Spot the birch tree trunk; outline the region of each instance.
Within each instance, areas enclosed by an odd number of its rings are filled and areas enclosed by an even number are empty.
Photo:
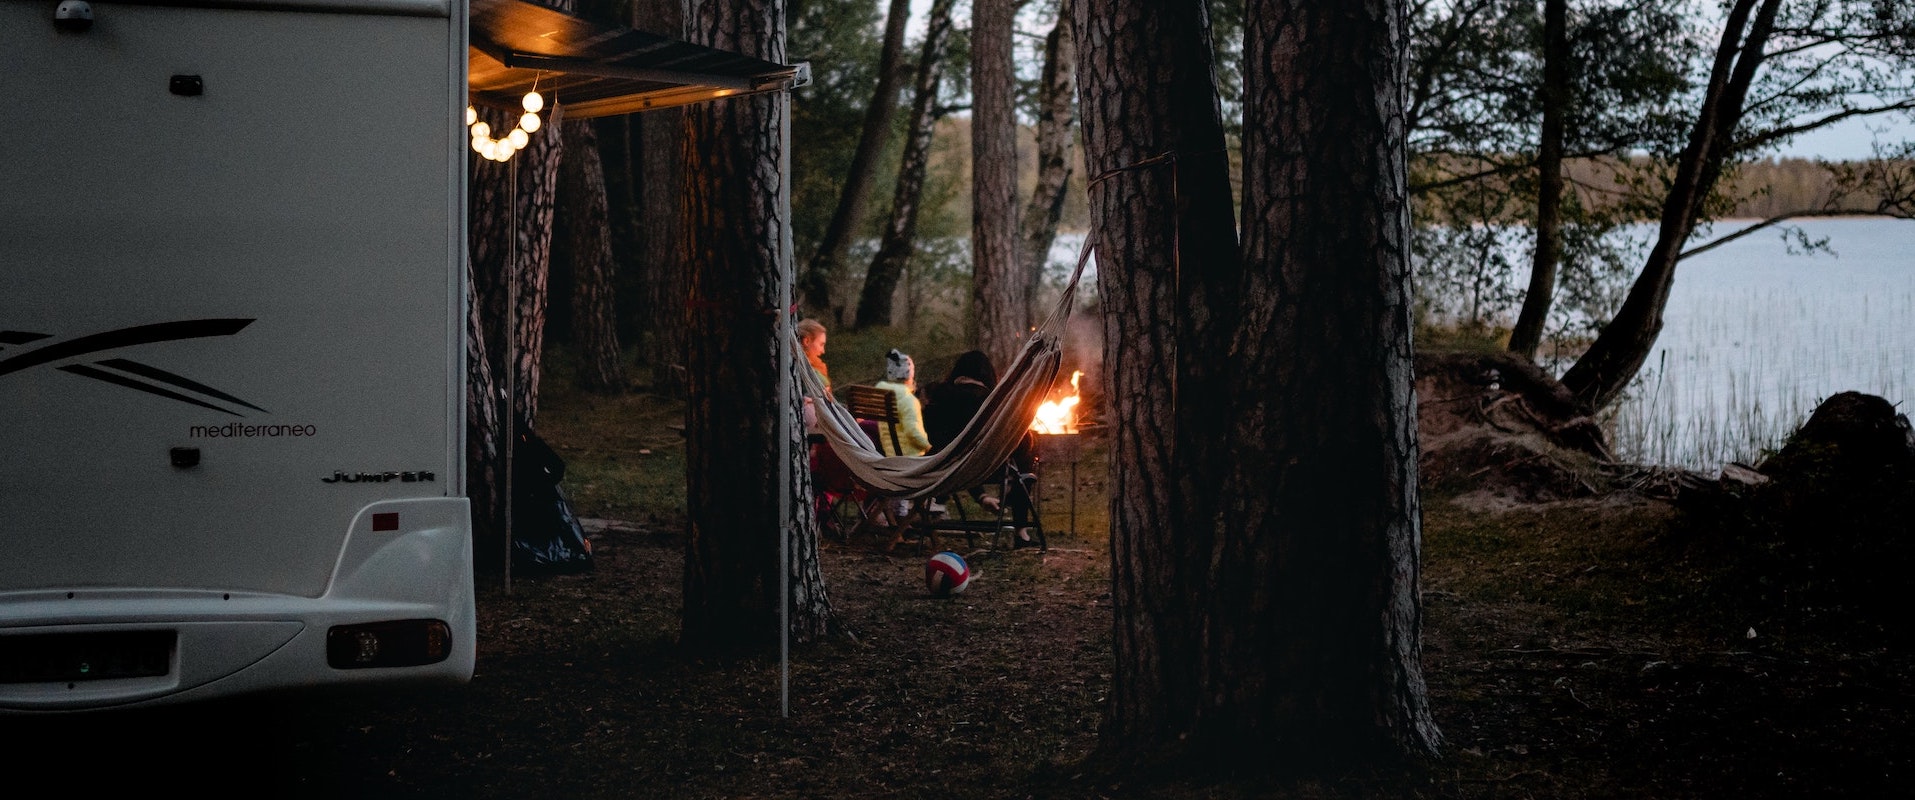
[[[1071,0],[1060,0],[1057,22],[1046,38],[1046,55],[1039,86],[1039,115],[1036,128],[1037,181],[1023,214],[1020,229],[1020,269],[1028,275],[1027,298],[1036,298],[1063,211],[1073,164],[1075,108],[1075,40],[1071,32]],[[1033,302],[1028,303],[1030,317],[1026,323],[1035,326],[1046,311]]]
[[[911,0],[890,0],[873,95],[867,108],[860,136],[836,207],[804,276],[802,289],[806,305],[825,312],[836,324],[844,321],[844,303],[837,298],[838,287],[844,283],[844,261],[851,243],[861,229],[881,155],[889,142],[902,79],[905,29],[910,16]]]
[[[950,35],[953,0],[932,0],[914,79],[914,96],[891,211],[879,249],[868,268],[855,319],[855,328],[892,324],[893,302],[898,283],[915,251],[917,226],[935,126],[939,118],[937,101],[942,79],[945,53]]]

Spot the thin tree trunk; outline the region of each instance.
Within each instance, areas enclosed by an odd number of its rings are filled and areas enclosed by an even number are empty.
[[[845,179],[838,203],[810,263],[804,273],[802,290],[806,305],[824,312],[835,322],[843,323],[845,304],[836,297],[837,288],[844,283],[845,261],[849,247],[862,225],[881,155],[889,141],[902,79],[905,30],[910,14],[911,0],[890,0],[873,97],[867,108],[860,137]]]
[[[1027,280],[1019,270],[1017,244],[1015,121],[1014,110],[1015,78],[1012,40],[1016,0],[973,0],[971,41],[973,213],[972,236],[973,279],[970,342],[1000,364],[1009,363],[1022,345],[1028,314]]]
[[[1036,128],[1037,182],[1023,215],[1020,233],[1020,267],[1029,277],[1026,298],[1036,298],[1063,211],[1072,165],[1074,109],[1075,105],[1075,40],[1071,33],[1071,0],[1060,0],[1057,21],[1046,40],[1045,60],[1040,81],[1039,115]],[[1031,317],[1026,323],[1036,325],[1043,311],[1034,303],[1027,303]]]
[[[636,146],[638,115],[626,114],[595,119],[606,192],[607,215],[613,262],[616,266],[614,283],[615,315],[620,342],[642,342],[645,317],[651,313],[647,270],[639,255],[642,248],[639,197],[637,178],[641,165]],[[649,365],[650,360],[642,349],[638,352],[640,365]]]
[[[593,121],[566,122],[561,128],[565,141],[560,187],[566,240],[570,242],[572,287],[571,299],[573,343],[578,347],[580,388],[590,392],[615,393],[626,389],[615,316],[614,267],[604,165],[599,154],[597,127]]]
[[[685,383],[688,268],[679,256],[680,207],[684,165],[687,157],[685,110],[675,107],[631,115],[635,156],[640,166],[634,178],[638,197],[638,262],[647,275],[646,309],[637,341],[649,365],[652,392],[670,397],[684,397]],[[685,36],[686,0],[635,0],[633,7],[633,26],[638,29],[680,38]]]
[[[710,102],[689,111],[690,157],[684,185],[683,257],[690,266],[687,456],[688,533],[686,543],[681,641],[692,650],[710,652],[767,652],[780,641],[780,575],[791,576],[789,634],[802,642],[827,632],[832,616],[816,557],[816,522],[807,503],[792,501],[797,514],[790,529],[781,529],[779,475],[789,475],[790,498],[810,498],[794,358],[781,376],[777,367],[790,348],[781,289],[792,277],[788,174],[789,94],[777,93]],[[784,9],[778,0],[711,1],[693,8],[689,28],[691,41],[776,62],[785,61]],[[792,559],[779,561],[786,544]]]
[[[1510,352],[1533,358],[1540,344],[1551,306],[1561,254],[1562,203],[1564,188],[1564,116],[1572,88],[1569,84],[1567,28],[1567,0],[1546,0],[1544,32],[1544,81],[1541,94],[1543,103],[1538,159],[1539,187],[1535,230],[1536,240],[1529,285],[1508,345]]]
[[[1183,754],[1205,698],[1199,681],[1202,656],[1200,607],[1209,569],[1217,468],[1224,429],[1221,391],[1213,391],[1234,324],[1233,296],[1241,270],[1221,115],[1212,79],[1212,50],[1204,1],[1116,0],[1103,4],[1077,3],[1073,14],[1079,78],[1090,204],[1097,236],[1098,290],[1103,310],[1105,383],[1112,407],[1110,492],[1111,556],[1115,670],[1101,744],[1105,754],[1123,761],[1173,761]]]
[[[914,80],[914,94],[891,210],[879,250],[868,268],[855,319],[855,328],[892,324],[893,301],[898,283],[915,251],[917,226],[935,126],[939,118],[937,100],[942,80],[944,57],[950,35],[953,0],[932,0]]]
[[[1232,346],[1230,447],[1216,532],[1218,568],[1206,610],[1204,719],[1197,745],[1227,758],[1254,758],[1310,766],[1321,760],[1433,754],[1441,741],[1429,708],[1420,662],[1420,510],[1411,347],[1409,206],[1405,117],[1409,25],[1404,0],[1339,5],[1297,0],[1249,0],[1247,16],[1245,102],[1246,128],[1262,132],[1244,142],[1244,320]]]
[[[1726,18],[1707,91],[1687,145],[1679,156],[1676,175],[1662,210],[1658,238],[1621,308],[1590,347],[1563,376],[1561,383],[1591,409],[1602,409],[1622,394],[1646,360],[1663,325],[1662,317],[1682,248],[1693,231],[1703,205],[1718,180],[1743,113],[1747,93],[1765,56],[1764,52],[1781,0],[1737,0]]]

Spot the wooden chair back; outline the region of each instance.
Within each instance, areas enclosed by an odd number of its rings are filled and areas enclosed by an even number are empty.
[[[898,426],[900,422],[895,395],[890,391],[872,386],[852,385],[845,388],[845,406],[856,419],[872,421],[888,427],[890,438],[886,441],[896,444],[899,440]],[[889,452],[886,445],[881,444],[880,449]]]

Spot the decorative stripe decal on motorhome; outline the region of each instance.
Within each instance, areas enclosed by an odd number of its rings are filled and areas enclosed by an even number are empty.
[[[253,323],[254,319],[199,319],[150,324],[90,334],[63,341],[58,341],[0,360],[0,376],[56,361],[118,348],[169,341],[232,335]],[[91,364],[70,364],[56,368],[66,372],[237,416],[244,416],[239,412],[165,388],[163,384],[262,412],[266,410],[233,396],[184,377],[149,365],[123,358],[107,358]],[[0,343],[23,344],[49,339],[52,335],[18,331],[0,331]]]
[[[0,331],[0,345],[11,344],[24,344],[46,338],[50,338],[50,334],[18,331]]]

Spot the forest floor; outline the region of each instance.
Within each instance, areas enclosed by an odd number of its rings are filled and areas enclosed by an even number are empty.
[[[856,637],[793,648],[786,678],[775,655],[735,661],[696,661],[677,649],[684,519],[646,493],[667,497],[683,456],[670,405],[637,397],[548,399],[542,431],[572,466],[567,485],[582,516],[592,518],[594,569],[580,574],[481,578],[477,672],[469,684],[299,693],[164,710],[4,722],[11,779],[20,787],[48,777],[67,794],[125,782],[213,797],[679,798],[1253,798],[1760,798],[1908,796],[1915,773],[1915,666],[1905,621],[1780,581],[1669,502],[1626,489],[1567,500],[1525,503],[1487,490],[1424,495],[1423,668],[1444,745],[1439,759],[1373,771],[1297,777],[1119,774],[1089,766],[1111,678],[1111,622],[1101,446],[1084,447],[1074,489],[1057,461],[1044,482],[1049,549],[981,550],[953,542],[977,574],[967,591],[951,599],[927,598],[921,571],[930,548],[911,542],[890,553],[865,538],[826,543],[821,555],[832,605]]]

